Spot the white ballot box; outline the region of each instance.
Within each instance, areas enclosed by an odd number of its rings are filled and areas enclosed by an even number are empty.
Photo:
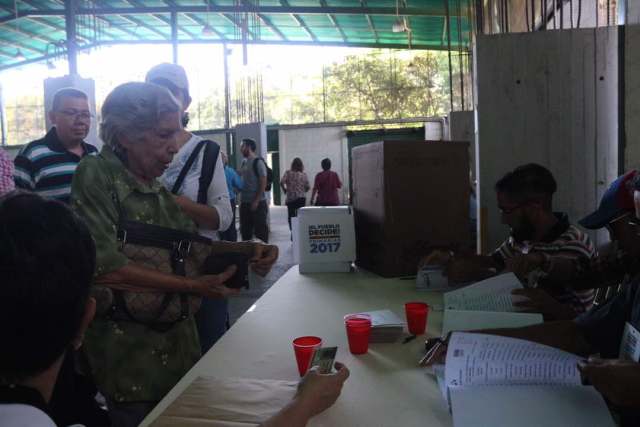
[[[299,273],[328,272],[349,272],[356,255],[355,246],[354,215],[350,206],[321,207],[310,207],[299,208],[297,218],[292,218],[294,262],[299,263]]]

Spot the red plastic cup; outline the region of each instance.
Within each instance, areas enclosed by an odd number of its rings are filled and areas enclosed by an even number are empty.
[[[371,318],[369,315],[359,314],[355,314],[351,315],[347,315],[344,319],[350,352],[355,355],[367,353],[370,334],[371,332]]]
[[[304,337],[299,337],[293,340],[293,346],[297,364],[299,373],[302,378],[308,370],[314,352],[322,346],[322,339],[315,336],[302,336]]]
[[[409,302],[405,304],[405,311],[409,333],[413,335],[421,335],[425,333],[427,322],[427,318],[429,310],[429,306],[425,303],[421,302]]]

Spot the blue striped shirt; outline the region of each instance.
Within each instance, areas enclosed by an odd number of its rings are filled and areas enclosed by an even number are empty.
[[[67,150],[59,139],[54,126],[47,133],[44,138],[30,142],[19,152],[14,161],[15,166],[14,179],[16,188],[32,191],[44,197],[56,199],[68,204],[71,191],[71,184],[76,168],[82,157]],[[83,156],[97,153],[97,148],[82,141]]]

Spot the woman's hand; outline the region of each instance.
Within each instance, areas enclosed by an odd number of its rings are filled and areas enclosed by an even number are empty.
[[[228,266],[223,273],[212,275],[203,275],[193,279],[193,292],[205,297],[214,298],[224,298],[238,294],[240,290],[227,287],[223,284],[234,275],[237,269],[236,265]]]
[[[249,262],[251,269],[259,275],[264,276],[269,273],[273,265],[278,259],[279,250],[277,246],[259,243],[255,243],[254,246],[253,256],[250,258]]]

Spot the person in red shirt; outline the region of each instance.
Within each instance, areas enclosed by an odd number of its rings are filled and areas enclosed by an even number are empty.
[[[337,174],[331,170],[331,162],[329,158],[326,158],[322,160],[321,164],[323,171],[317,174],[314,181],[314,185],[311,198],[311,204],[317,206],[336,206],[340,204],[340,202],[337,190],[341,188],[342,184]]]

